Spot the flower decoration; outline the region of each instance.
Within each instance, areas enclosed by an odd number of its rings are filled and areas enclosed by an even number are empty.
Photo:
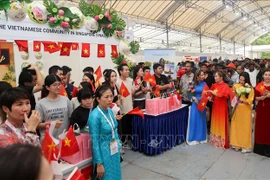
[[[242,95],[246,95],[250,93],[251,89],[250,85],[246,83],[245,85],[240,87],[235,90],[236,94],[237,97],[241,97]]]
[[[78,13],[72,13],[72,12],[69,8],[65,7],[62,7],[58,8],[56,4],[50,0],[43,0],[44,6],[45,6],[48,13],[48,25],[51,27],[61,27],[64,29],[78,29],[82,26],[83,20],[81,15],[76,11]]]
[[[27,13],[30,19],[35,22],[39,24],[45,24],[47,21],[47,13],[46,8],[41,2],[35,1],[36,2],[32,2],[32,3],[27,5]]]
[[[26,9],[24,7],[23,3],[21,3],[17,1],[15,2],[10,3],[10,7],[7,11],[8,17],[16,21],[23,21],[21,20],[25,19],[26,15]]]
[[[79,8],[84,15],[84,16],[89,17],[91,17],[95,19],[99,26],[97,30],[91,32],[96,33],[102,30],[105,36],[108,37],[112,37],[115,33],[115,31],[122,31],[125,29],[126,25],[125,21],[119,17],[116,11],[111,9],[103,9],[97,5],[93,5],[93,4],[90,5],[85,2],[85,0],[80,0],[79,4]]]
[[[18,1],[11,0],[13,1],[7,0],[0,0],[0,11],[4,10],[6,17],[7,20],[8,18],[8,14],[7,12],[11,10],[12,11],[16,11],[15,14],[19,14],[15,17],[14,18],[14,13],[13,13],[10,15],[9,16],[13,17],[14,20],[21,20],[25,18],[25,13],[23,8],[19,6],[23,6],[24,1],[26,3],[31,3],[34,1],[32,0],[16,0]]]
[[[191,80],[188,84],[188,86],[187,93],[190,98],[194,96],[195,96],[195,90],[194,85],[192,81]]]
[[[120,53],[119,53],[117,58],[111,57],[114,64],[116,64],[118,66],[122,64],[127,64],[127,65],[130,69],[130,77],[134,76],[133,75],[133,70],[135,69],[136,63],[135,63],[132,61],[128,59],[127,58],[124,54]]]
[[[116,30],[114,33],[114,36],[118,39],[120,40],[124,38],[124,33],[125,32],[121,31]]]

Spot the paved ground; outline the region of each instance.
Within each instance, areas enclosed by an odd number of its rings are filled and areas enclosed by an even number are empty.
[[[124,162],[122,162],[122,170],[123,180],[172,180],[176,179],[181,180],[265,180],[270,179],[270,158],[268,158],[251,153],[247,154],[243,154],[240,152],[236,152],[231,149],[225,150],[217,149],[207,144],[192,146],[187,146],[185,143],[156,156],[147,156],[141,153],[130,150],[125,150],[125,155],[123,155]]]

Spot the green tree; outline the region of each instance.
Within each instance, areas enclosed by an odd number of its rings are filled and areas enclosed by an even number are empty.
[[[262,52],[262,54],[261,58],[264,59],[270,59],[270,52]]]
[[[269,33],[266,34],[261,36],[252,42],[251,45],[270,45],[270,37]]]

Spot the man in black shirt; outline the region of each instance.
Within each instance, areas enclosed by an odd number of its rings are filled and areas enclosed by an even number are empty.
[[[34,93],[36,93],[42,90],[44,82],[43,78],[39,70],[35,65],[32,64],[22,69],[22,71],[19,76],[19,86],[17,87],[20,87],[26,90],[31,96],[30,102],[31,106],[31,110],[34,110],[35,108],[36,103],[34,95]]]
[[[161,64],[156,63],[156,64],[153,65],[155,80],[156,78],[156,83],[159,87],[160,88],[160,92],[161,94],[165,92],[166,92],[166,90],[171,88],[171,86],[168,79],[165,75],[162,74],[163,70],[163,68]]]

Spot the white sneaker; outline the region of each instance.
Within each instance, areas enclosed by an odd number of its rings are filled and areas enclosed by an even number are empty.
[[[242,151],[240,152],[245,153],[251,153],[253,151],[250,149],[242,149]]]

